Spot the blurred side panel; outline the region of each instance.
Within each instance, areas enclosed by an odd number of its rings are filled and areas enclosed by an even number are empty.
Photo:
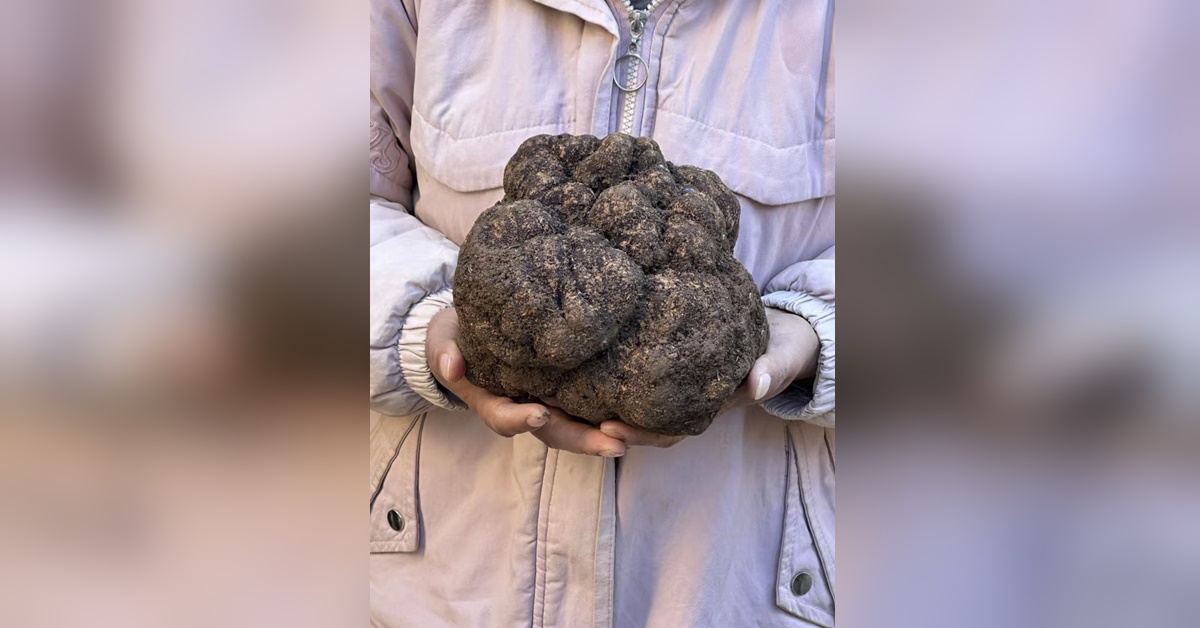
[[[367,251],[360,243],[367,199],[365,165],[369,5],[335,0],[9,0],[0,3],[0,561],[0,626],[326,626],[368,623],[362,469],[368,457],[361,388],[366,375],[355,331],[366,303]]]
[[[1178,626],[1194,624],[1200,602],[1200,263],[1197,182],[1198,6],[1180,1],[912,1],[839,4],[839,319],[840,333],[839,618],[841,626]]]

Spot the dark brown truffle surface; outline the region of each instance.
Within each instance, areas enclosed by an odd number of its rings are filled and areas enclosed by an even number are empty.
[[[712,171],[667,163],[655,141],[616,133],[601,140],[593,136],[539,135],[524,142],[505,168],[503,199],[480,216],[462,245],[454,284],[461,334],[458,342],[468,364],[467,379],[495,394],[518,398],[556,398],[565,411],[592,423],[614,418],[661,434],[694,435],[703,432],[767,346],[769,332],[759,294],[749,274],[733,256],[741,207],[733,194]]]

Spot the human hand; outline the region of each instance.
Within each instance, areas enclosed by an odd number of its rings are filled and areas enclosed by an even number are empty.
[[[602,421],[599,426],[600,431],[607,435],[620,440],[627,446],[646,446],[662,448],[668,448],[681,441],[685,436],[672,436],[660,434],[643,429],[616,419]],[[555,398],[541,400],[552,408],[561,408]]]
[[[766,352],[757,359],[746,379],[736,390],[732,398],[726,404],[726,408],[763,401],[779,394],[796,380],[810,378],[815,375],[820,346],[819,338],[809,322],[802,317],[783,310],[767,307],[766,316],[770,329],[770,338]],[[621,439],[628,446],[642,446],[669,447],[683,440],[684,436],[667,436],[647,431],[617,420],[601,422],[600,430],[610,436]]]
[[[619,420],[608,420],[601,422],[599,428],[604,434],[620,440],[627,446],[645,446],[661,448],[668,448],[683,440],[686,436],[672,436],[655,433],[642,429]]]
[[[459,325],[456,311],[452,306],[439,312],[431,319],[426,339],[426,355],[435,378],[464,402],[494,431],[501,436],[510,437],[520,433],[531,432],[549,447],[582,454],[617,457],[625,453],[627,445],[639,444],[641,438],[635,435],[630,442],[609,433],[625,434],[620,430],[606,432],[573,419],[560,409],[549,404],[519,403],[509,398],[495,395],[471,383],[465,378],[466,363],[457,345]]]
[[[820,346],[820,342],[812,326],[802,317],[783,310],[767,307],[766,316],[770,329],[770,339],[766,352],[757,359],[746,379],[738,388],[727,406],[734,406],[759,402],[776,396],[796,380],[814,377]]]
[[[681,441],[685,436],[671,436],[660,434],[646,430],[616,419],[602,421],[599,426],[599,430],[610,437],[621,440],[627,446],[646,446],[662,448],[668,448]],[[542,401],[553,408],[560,408],[556,399],[543,399]]]
[[[811,325],[802,317],[774,308],[766,308],[766,315],[770,329],[770,339],[766,352],[757,359],[746,379],[738,388],[725,408],[763,401],[780,393],[795,380],[812,377],[815,373],[820,346],[819,340]],[[684,436],[666,436],[647,431],[617,420],[601,422],[600,428],[604,433],[622,440],[629,446],[640,445],[660,447],[669,447],[683,440]]]

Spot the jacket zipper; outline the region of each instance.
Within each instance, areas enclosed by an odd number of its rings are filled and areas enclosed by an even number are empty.
[[[652,0],[643,11],[633,8],[631,0],[623,0],[630,23],[630,43],[625,53],[617,59],[615,69],[624,66],[624,74],[623,81],[614,70],[613,80],[615,85],[623,94],[619,132],[632,135],[638,94],[648,79],[649,70],[647,61],[641,55],[640,46],[645,27],[650,15],[663,0]]]

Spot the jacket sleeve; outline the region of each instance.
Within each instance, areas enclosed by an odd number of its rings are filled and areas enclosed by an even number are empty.
[[[372,409],[387,415],[406,415],[427,409],[431,404],[450,409],[462,408],[461,404],[446,395],[435,382],[425,356],[424,343],[429,321],[436,312],[452,304],[451,284],[459,248],[439,232],[421,223],[413,214],[414,180],[412,152],[409,140],[413,86],[416,33],[411,14],[399,0],[372,0],[370,134],[370,392]]]
[[[794,264],[783,271],[768,283],[763,296],[763,305],[784,310],[805,318],[813,327],[820,342],[816,374],[812,381],[795,382],[780,394],[761,403],[768,412],[785,419],[804,420],[825,427],[834,427],[835,393],[835,249],[831,247],[815,259]]]

